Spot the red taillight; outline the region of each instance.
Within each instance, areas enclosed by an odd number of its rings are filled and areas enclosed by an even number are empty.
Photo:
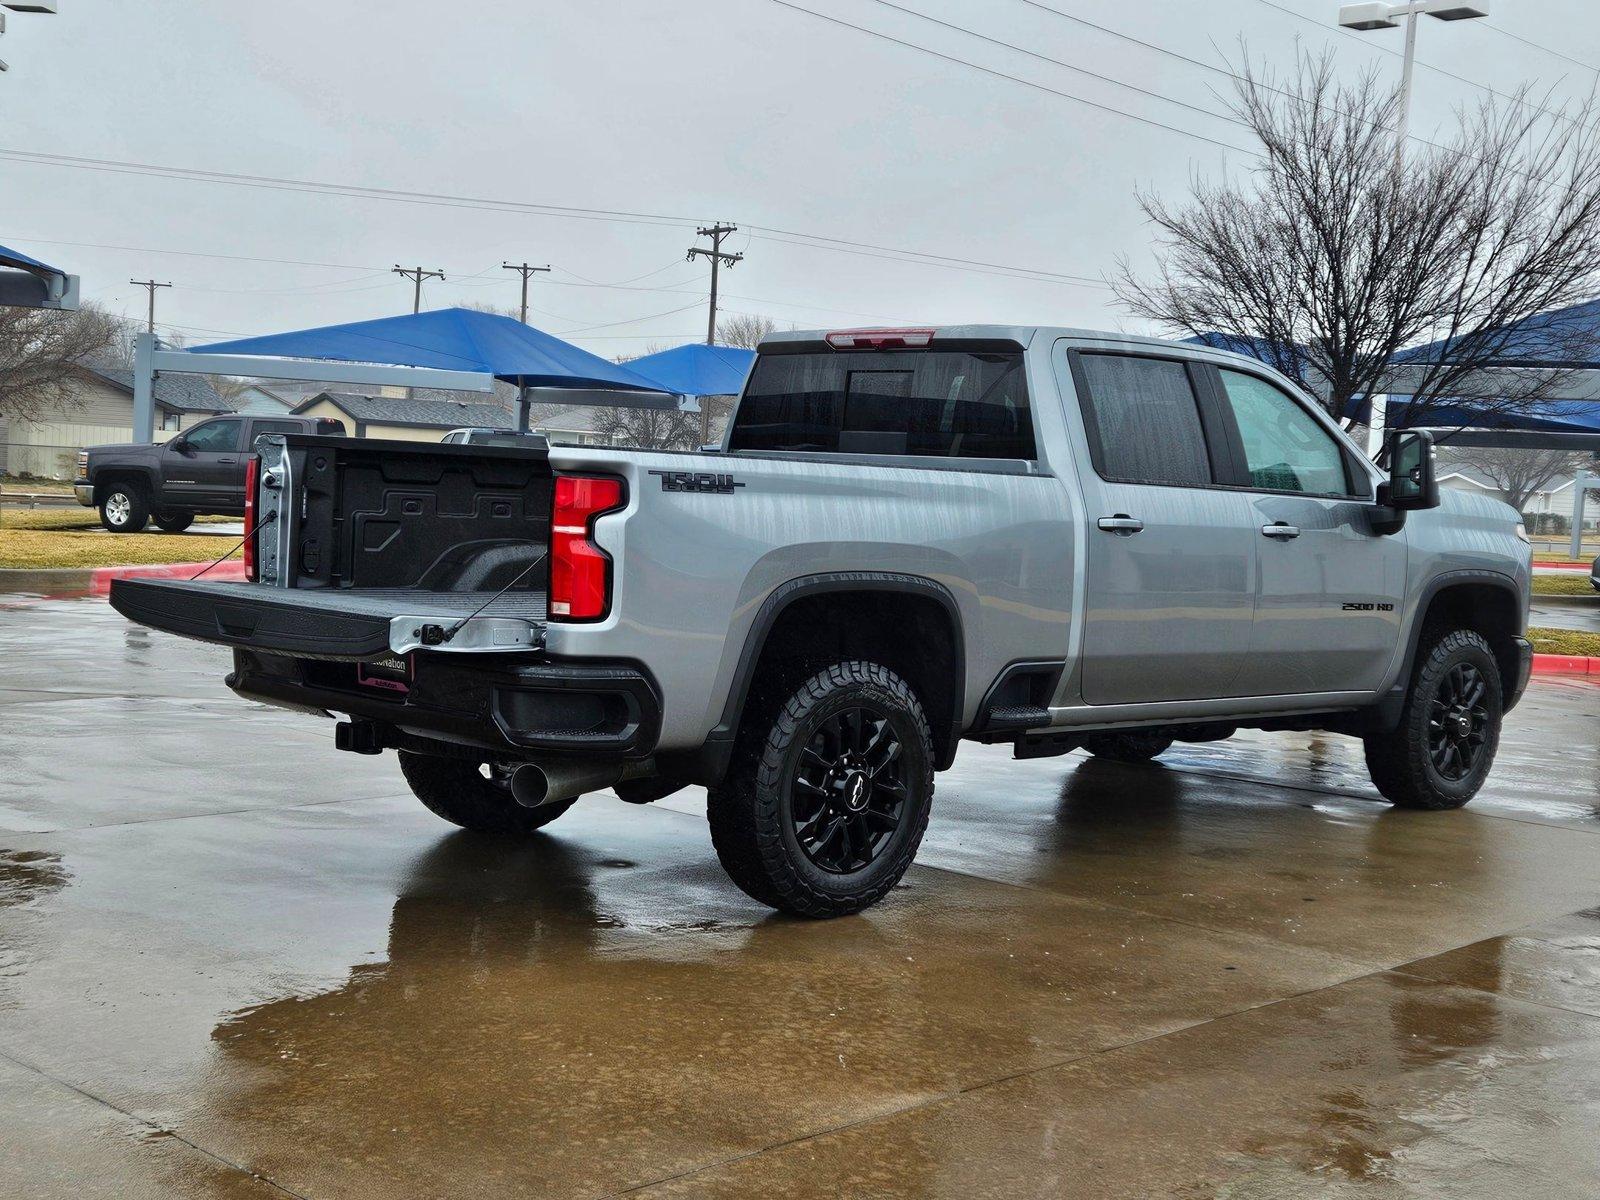
[[[622,506],[623,497],[622,481],[616,478],[560,475],[555,480],[550,549],[550,579],[549,614],[553,618],[569,621],[597,620],[607,615],[610,596],[610,557],[591,540],[593,518]]]
[[[826,335],[826,340],[833,349],[874,349],[928,348],[936,331],[930,328],[915,329],[863,329],[832,332]]]
[[[255,535],[258,509],[257,495],[259,486],[261,460],[259,456],[253,454],[246,457],[244,521],[245,536],[243,544],[243,557],[245,576],[248,581],[255,582],[259,577],[259,563],[257,549],[257,539]]]

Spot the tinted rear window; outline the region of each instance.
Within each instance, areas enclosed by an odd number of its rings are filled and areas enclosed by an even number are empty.
[[[1103,478],[1116,481],[1201,486],[1212,483],[1211,466],[1196,398],[1185,364],[1176,361],[1087,352],[1079,357],[1089,390],[1083,407],[1095,466]]]
[[[759,356],[736,414],[730,445],[735,450],[806,451],[927,456],[1026,459],[1036,457],[1022,353],[908,350],[880,352],[825,352]]]

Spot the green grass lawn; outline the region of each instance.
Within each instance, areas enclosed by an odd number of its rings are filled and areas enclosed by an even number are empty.
[[[7,510],[0,514],[0,528],[35,530],[97,530],[102,528],[97,511],[89,508],[75,507],[70,509],[55,508],[26,510]],[[223,516],[197,516],[194,524],[239,523],[243,518]]]
[[[0,493],[27,493],[72,494],[72,484],[68,482],[53,480],[12,478],[0,479]]]
[[[160,533],[109,535],[78,529],[36,529],[0,527],[0,569],[17,568],[31,569],[72,568],[210,561],[222,555],[240,540],[230,535],[178,537]]]
[[[1529,628],[1528,635],[1536,653],[1600,657],[1600,632],[1596,632],[1541,628]]]
[[[156,531],[152,525],[148,533],[112,535],[103,531],[95,511],[78,507],[71,510],[49,509],[6,512],[0,522],[0,568],[50,569],[208,561],[221,555],[239,540],[231,534],[211,536],[177,536]],[[238,521],[228,517],[198,517],[197,524]]]
[[[1600,594],[1595,591],[1587,574],[1573,572],[1572,577],[1549,575],[1535,575],[1532,582],[1532,593],[1537,596],[1572,596],[1595,597],[1600,604]]]

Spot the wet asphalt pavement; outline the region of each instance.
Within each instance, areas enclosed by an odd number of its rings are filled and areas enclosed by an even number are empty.
[[[1530,626],[1600,632],[1600,596],[1590,597],[1550,597],[1534,596],[1529,619]]]
[[[1584,682],[1540,681],[1510,721],[1487,793],[1457,814],[1397,813],[1376,800],[1349,739],[1284,733],[1174,749],[1159,765],[1128,768],[1071,757],[1014,763],[1003,749],[969,746],[939,784],[928,838],[904,885],[868,915],[819,925],[771,916],[726,882],[711,850],[698,791],[640,809],[601,794],[520,845],[481,840],[435,820],[406,791],[394,762],[335,753],[329,723],[242,703],[222,687],[225,653],[129,626],[99,601],[0,601],[0,1195],[24,1197],[248,1197],[751,1196],[1596,1196],[1600,1182],[1600,692]]]

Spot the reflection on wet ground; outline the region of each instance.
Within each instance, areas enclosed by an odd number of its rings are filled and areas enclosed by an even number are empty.
[[[483,840],[439,824],[406,794],[391,761],[336,755],[324,723],[238,703],[220,686],[223,654],[126,628],[103,604],[63,601],[0,614],[0,1140],[0,1194],[35,1196],[497,1196],[502,1195],[861,1196],[1594,1196],[1600,1175],[1600,809],[1599,690],[1540,682],[1515,717],[1489,792],[1461,814],[1399,814],[1374,801],[1354,742],[1308,734],[1247,734],[1227,743],[1180,747],[1147,768],[1069,758],[1021,763],[974,745],[941,783],[920,863],[884,905],[859,918],[817,925],[773,917],[730,887],[712,856],[696,791],[642,809],[600,795],[520,845]]]

